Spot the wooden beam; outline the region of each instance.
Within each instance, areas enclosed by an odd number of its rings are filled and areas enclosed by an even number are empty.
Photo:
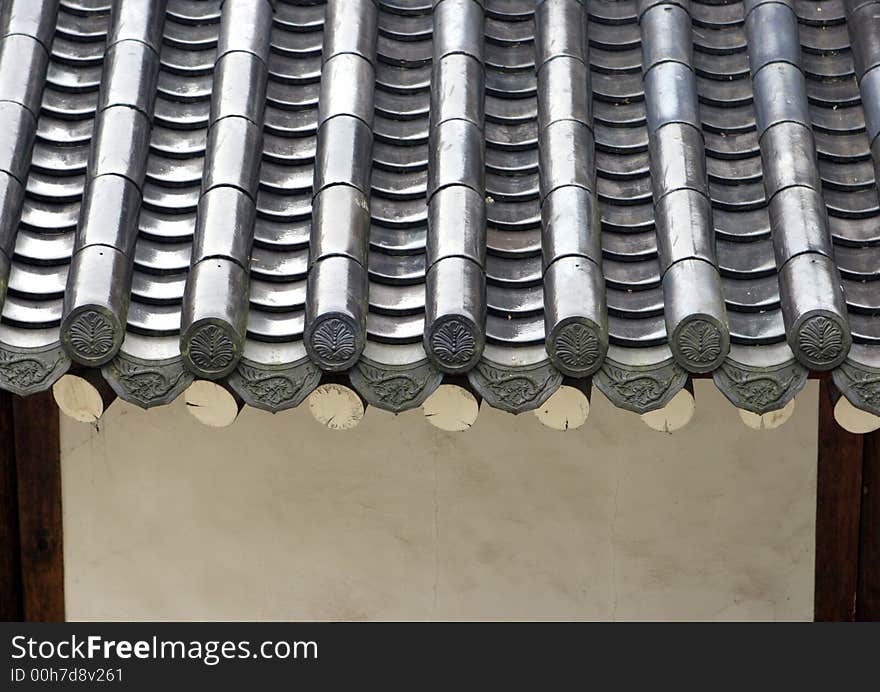
[[[817,621],[853,621],[856,615],[856,595],[858,582],[859,538],[862,486],[863,436],[847,432],[834,419],[835,392],[830,377],[821,379],[818,424],[818,453],[814,616]]]
[[[23,605],[18,510],[17,478],[15,456],[13,404],[13,396],[6,392],[0,392],[0,621],[11,622],[23,620]]]
[[[880,621],[880,431],[864,436],[864,452],[862,472],[862,487],[858,582],[856,612],[856,619],[860,621]]]
[[[14,442],[16,461],[23,602],[23,620],[30,622],[64,621],[64,593],[59,415],[50,391],[24,397],[15,397],[13,402],[14,420]]]

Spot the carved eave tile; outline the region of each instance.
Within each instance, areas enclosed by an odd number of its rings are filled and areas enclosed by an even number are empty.
[[[730,347],[728,329],[725,325],[723,328],[711,320],[696,318],[683,323],[675,333],[670,345],[676,355],[679,362],[684,363],[694,372],[710,372],[717,368],[724,358]]]
[[[193,375],[185,368],[181,357],[158,361],[145,360],[133,357],[121,352],[115,358],[102,368],[102,373],[112,388],[121,399],[145,409],[171,403],[193,382]]]
[[[250,406],[274,413],[298,406],[320,384],[321,368],[309,358],[301,341],[274,344],[249,340],[245,344],[244,353],[236,368],[227,378],[228,385]]]
[[[12,346],[4,343],[0,345],[0,388],[18,395],[27,395],[47,390],[70,368],[70,361],[59,344],[43,347],[32,348]]]
[[[176,337],[147,337],[128,333],[119,353],[102,368],[103,376],[121,399],[145,409],[171,403],[193,382],[193,376],[186,368],[178,351]]]
[[[363,356],[355,367],[349,374],[352,383],[361,395],[373,406],[396,413],[418,407],[435,391],[442,381],[442,374],[427,359],[420,364],[393,366],[375,362]]]
[[[805,319],[790,335],[790,341],[794,342],[798,356],[806,365],[813,369],[820,370],[827,370],[838,365],[844,360],[852,345],[852,340],[845,319],[832,315],[819,314]]]
[[[368,340],[363,356],[349,374],[351,382],[368,403],[378,408],[396,413],[418,407],[435,391],[442,381],[443,374],[428,360],[422,344],[389,344]]]
[[[328,317],[324,317],[317,321],[307,330],[306,339],[312,360],[318,364],[321,368],[331,372],[341,372],[352,368],[363,349],[363,330],[351,320],[335,314]]]
[[[714,383],[736,407],[759,414],[781,409],[801,391],[807,382],[809,371],[797,361],[787,344],[778,344],[770,346],[734,346],[729,356],[713,374]]]
[[[305,359],[295,364],[283,366],[269,366],[242,358],[234,372],[228,377],[227,382],[242,398],[250,406],[272,412],[276,412],[298,406],[319,384],[321,376],[321,369],[309,359]]]
[[[880,348],[875,346],[855,345],[845,362],[832,372],[832,376],[835,384],[843,394],[855,407],[873,414],[880,416]]]
[[[66,326],[61,332],[61,340],[66,351],[74,355],[80,363],[92,367],[97,367],[107,362],[118,350],[124,338],[124,330],[109,311],[91,307],[72,314]]]
[[[459,373],[466,372],[475,366],[484,347],[484,340],[481,331],[472,324],[457,317],[452,317],[437,320],[433,325],[427,327],[426,332],[425,344],[436,361],[447,373]]]
[[[231,332],[225,325],[213,322],[207,322],[192,331],[187,340],[182,341],[181,353],[187,364],[189,369],[207,379],[219,379],[229,374],[235,366],[241,356],[241,350],[235,339],[230,337]]]
[[[660,347],[640,349],[626,349],[611,347],[608,355],[600,370],[593,376],[593,383],[616,406],[641,414],[664,407],[685,385],[689,374],[675,362],[668,347]]]
[[[583,319],[566,323],[554,334],[549,335],[547,341],[547,352],[554,365],[562,372],[571,377],[581,378],[590,376],[601,366],[608,348],[607,328],[601,329],[591,322]]]
[[[563,377],[547,358],[543,346],[523,347],[502,347],[487,345],[484,356],[472,371],[468,373],[468,380],[490,406],[515,414],[533,410],[539,407],[561,386]]]

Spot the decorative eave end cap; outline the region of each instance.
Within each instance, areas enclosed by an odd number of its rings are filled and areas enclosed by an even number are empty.
[[[102,373],[113,389],[121,399],[145,409],[172,403],[192,382],[194,377],[184,366],[183,361],[179,358],[151,361],[133,357],[124,353],[119,353],[112,361],[104,366]]]
[[[62,346],[70,358],[80,364],[92,367],[99,367],[113,359],[121,346],[125,332],[125,326],[113,312],[105,307],[97,305],[86,305],[71,311],[64,319],[61,326],[60,335]]]
[[[620,364],[607,358],[593,378],[593,383],[616,406],[641,414],[662,408],[685,386],[688,378],[687,372],[673,360],[650,366],[637,366]]]
[[[442,374],[429,361],[403,366],[384,365],[363,357],[349,373],[352,384],[370,405],[396,413],[421,406],[442,382]]]
[[[364,328],[348,315],[332,312],[323,315],[306,326],[304,343],[307,351],[312,360],[324,370],[331,372],[342,372],[350,369],[354,366],[363,350],[365,342]]]
[[[798,360],[810,370],[823,371],[831,370],[839,366],[846,358],[852,345],[852,339],[849,326],[844,318],[830,311],[815,311],[805,314],[793,327],[789,333],[789,344]]]
[[[832,372],[833,382],[850,403],[857,408],[880,417],[880,369],[856,363],[851,360],[847,360]]]
[[[808,379],[809,371],[795,359],[775,367],[764,368],[751,366],[728,359],[712,374],[715,384],[728,400],[740,409],[761,415],[769,412],[783,409],[804,387]]]
[[[450,374],[463,374],[473,369],[481,358],[485,343],[483,331],[471,320],[460,315],[448,315],[439,318],[425,330],[424,346],[429,358],[441,371]]]
[[[608,332],[588,318],[577,317],[560,323],[558,327],[548,335],[546,345],[548,356],[555,367],[565,375],[576,378],[589,377],[601,367],[608,349]]]
[[[563,375],[548,361],[528,366],[513,366],[503,365],[484,359],[472,370],[468,373],[468,380],[490,406],[512,413],[517,414],[536,409],[544,403],[562,385]]]
[[[59,344],[40,349],[16,348],[5,344],[0,346],[0,388],[18,395],[23,396],[47,390],[69,369],[71,361]]]
[[[676,328],[670,339],[670,347],[677,362],[689,372],[698,373],[712,372],[720,366],[730,351],[729,327],[710,315],[694,315],[682,321]]]
[[[221,319],[207,318],[196,322],[181,336],[180,350],[185,366],[198,377],[213,380],[220,379],[227,376],[235,369],[243,350],[242,340],[233,328]]]
[[[247,359],[242,359],[237,368],[227,379],[229,386],[250,406],[271,412],[276,412],[299,406],[320,383],[321,369],[309,359],[304,359],[294,364],[273,366],[264,365]]]

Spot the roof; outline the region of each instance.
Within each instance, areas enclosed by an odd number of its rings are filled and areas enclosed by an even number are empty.
[[[828,371],[853,405],[880,415],[880,213],[873,161],[880,159],[880,2],[863,0],[704,2],[635,0],[298,0],[116,0],[54,0],[5,1],[0,22],[0,274],[5,292],[0,329],[0,387],[22,394],[46,389],[73,365],[100,369],[122,399],[147,407],[170,402],[196,378],[225,382],[250,405],[274,411],[298,405],[328,372],[346,376],[369,403],[395,412],[420,405],[445,377],[465,377],[491,405],[514,412],[537,408],[568,378],[587,378],[618,406],[643,413],[664,406],[694,373],[708,373],[736,407],[759,413],[781,408],[803,387],[809,371]]]

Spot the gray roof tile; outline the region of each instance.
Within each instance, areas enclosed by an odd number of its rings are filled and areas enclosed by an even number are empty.
[[[274,411],[299,405],[326,372],[345,372],[371,404],[396,411],[420,405],[446,374],[464,373],[488,403],[517,413],[540,405],[566,377],[589,377],[615,404],[641,413],[662,406],[685,384],[689,373],[709,372],[735,405],[761,413],[784,406],[803,385],[808,369],[829,371],[854,405],[880,414],[880,200],[875,179],[880,153],[880,1],[468,0],[96,1],[9,0],[0,8],[0,276],[5,296],[0,323],[0,386],[20,394],[45,389],[75,362],[102,369],[120,396],[145,407],[170,402],[196,377],[224,380],[250,405]]]

